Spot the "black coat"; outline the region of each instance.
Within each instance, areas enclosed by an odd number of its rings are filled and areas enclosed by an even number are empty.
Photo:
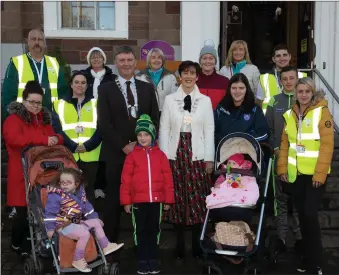
[[[125,153],[121,150],[130,142],[137,141],[135,132],[136,120],[132,119],[130,121],[128,114],[125,99],[120,89],[115,82],[102,83],[99,87],[98,96],[98,129],[102,137],[102,144],[100,158],[101,161],[123,164],[125,157]],[[159,109],[153,85],[139,80],[135,79],[138,101],[138,115],[147,114],[150,116],[157,130],[159,126]]]

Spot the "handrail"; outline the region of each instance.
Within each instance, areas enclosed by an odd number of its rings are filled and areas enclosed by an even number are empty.
[[[325,86],[332,96],[337,103],[339,104],[339,98],[338,96],[330,85],[326,80],[319,70],[315,68],[311,69],[298,69],[298,71],[305,72],[311,72],[316,74]],[[333,121],[334,124],[334,128],[337,133],[339,133],[339,128],[337,124]]]

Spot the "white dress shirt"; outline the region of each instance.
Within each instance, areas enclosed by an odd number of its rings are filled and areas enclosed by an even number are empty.
[[[127,107],[128,105],[127,89],[127,85],[126,83],[128,80],[125,79],[119,75],[118,78],[119,81],[121,86],[122,92],[125,98],[126,104]],[[130,86],[134,99],[135,105],[133,106],[137,106],[138,99],[137,94],[135,80],[133,76],[129,81],[130,81],[131,82]]]

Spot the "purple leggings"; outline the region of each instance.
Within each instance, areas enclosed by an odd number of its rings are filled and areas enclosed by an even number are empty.
[[[91,233],[89,232],[90,228],[94,228],[96,237],[98,239],[100,247],[103,248],[107,247],[109,242],[106,236],[100,223],[99,219],[82,220],[80,224],[75,224],[73,223],[63,228],[60,232],[63,235],[73,240],[77,240],[76,248],[74,255],[74,262],[84,258],[85,254],[85,249]]]

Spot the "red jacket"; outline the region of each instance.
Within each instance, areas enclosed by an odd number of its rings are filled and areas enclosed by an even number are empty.
[[[36,116],[28,111],[27,110],[22,103],[12,102],[8,107],[9,115],[4,123],[3,130],[3,134],[9,157],[8,166],[7,200],[7,205],[12,206],[26,206],[26,201],[24,177],[21,159],[21,153],[24,148],[29,145],[48,145],[48,136],[58,136],[58,144],[63,144],[63,140],[62,136],[55,134],[51,124],[51,114],[47,109],[43,108]]]
[[[155,145],[149,148],[145,148],[137,145],[132,152],[127,155],[122,172],[120,192],[120,201],[121,205],[128,205],[136,203],[153,202],[159,202],[169,204],[174,204],[174,187],[171,168],[170,167],[169,162],[165,154],[161,151],[157,145]]]
[[[229,79],[219,74],[215,71],[210,75],[206,75],[202,73],[200,74],[196,84],[197,84],[198,87],[200,92],[205,95],[210,97],[212,104],[213,110],[215,110],[218,105],[223,98],[226,94],[227,88],[229,83]]]

